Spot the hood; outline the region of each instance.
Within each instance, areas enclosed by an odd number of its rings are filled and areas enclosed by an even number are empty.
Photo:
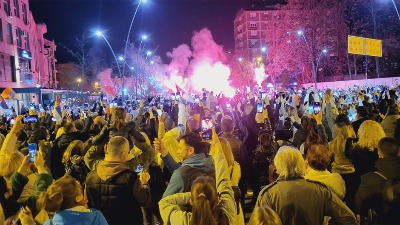
[[[203,153],[201,154],[196,154],[193,156],[183,161],[181,167],[185,166],[189,166],[193,168],[195,168],[203,172],[207,172],[213,168],[213,162],[212,157]]]
[[[74,225],[92,224],[96,224],[99,221],[103,221],[102,217],[101,212],[95,209],[90,209],[90,211],[89,212],[85,212],[68,209],[59,212],[55,214],[52,220],[54,225],[55,224]],[[51,223],[47,223],[45,224],[49,224]]]
[[[127,165],[121,162],[113,161],[103,161],[98,165],[97,169],[97,173],[100,178],[105,181],[109,181],[114,177],[124,171],[130,169]]]
[[[388,115],[390,116],[386,116],[383,120],[382,123],[394,123],[394,125],[397,121],[397,118],[398,120],[400,116],[398,115]]]
[[[393,158],[389,157],[391,158],[381,158],[376,162],[376,166],[379,173],[380,172],[389,179],[398,180],[400,180],[400,172],[399,174],[400,168],[400,158]]]

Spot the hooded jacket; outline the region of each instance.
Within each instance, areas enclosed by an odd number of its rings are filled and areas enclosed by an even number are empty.
[[[214,159],[216,175],[217,192],[219,196],[220,201],[221,209],[227,218],[230,224],[237,224],[236,221],[237,215],[236,211],[236,207],[234,197],[234,193],[231,187],[231,183],[229,175],[229,169],[222,150],[216,150],[216,152],[212,157],[208,157],[211,161],[212,165],[212,158]],[[175,193],[172,195],[165,196],[159,203],[160,212],[163,220],[164,224],[169,225],[189,225],[192,217],[192,212],[183,211],[180,206],[186,206],[189,204],[189,200],[191,196],[190,191],[185,193]],[[184,164],[188,159],[183,162]],[[203,153],[198,155],[204,155]],[[176,170],[174,174],[177,172]]]
[[[381,123],[381,125],[387,137],[391,137],[394,138],[395,130],[397,121],[400,117],[399,115],[388,115],[390,116],[386,116]]]
[[[45,222],[44,225],[49,225],[53,224],[62,225],[108,225],[108,223],[103,215],[99,210],[93,209],[87,209],[83,207],[73,207],[75,208],[60,211],[56,213],[52,219]]]
[[[213,162],[211,157],[203,153],[197,154],[183,161],[181,166],[174,160],[170,154],[168,154],[164,157],[162,157],[164,164],[172,174],[170,181],[166,190],[163,195],[163,198],[170,195],[183,192],[187,184],[187,180],[184,180],[184,174],[182,174],[182,167],[188,166],[199,170],[205,173],[209,173],[213,171],[214,167]]]
[[[374,209],[378,216],[378,224],[398,224],[399,220],[398,212],[400,211],[399,203],[397,203],[397,207],[391,208],[385,213],[383,212],[384,204],[384,191],[387,187],[389,182],[398,183],[400,180],[400,158],[393,158],[389,157],[380,159],[376,162],[377,172],[379,173],[371,172],[366,174],[361,177],[361,182],[357,193],[355,197],[355,202],[361,216],[362,215],[366,215],[368,209]],[[388,180],[386,180],[380,175],[382,175]]]
[[[143,218],[141,210],[141,206],[148,207],[151,203],[150,190],[142,186],[137,174],[133,171],[124,162],[108,161],[101,161],[96,170],[89,173],[86,180],[86,189],[89,202],[89,206],[100,210],[110,224],[143,224]]]
[[[357,220],[351,210],[341,201],[339,197],[331,192],[324,184],[314,181],[306,180],[300,177],[285,180],[280,178],[263,189],[259,195],[256,203],[256,207],[261,207],[265,205],[269,206],[278,214],[281,219],[283,224],[287,225],[304,224],[323,224],[324,216],[330,216],[339,224],[346,224],[353,225],[357,224]]]

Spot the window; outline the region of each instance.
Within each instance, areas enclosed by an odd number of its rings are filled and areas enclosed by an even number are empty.
[[[250,13],[250,19],[256,19],[256,13]]]
[[[22,15],[24,24],[28,25],[27,14],[27,7],[25,3],[22,3]]]
[[[38,42],[39,44],[39,50],[42,54],[43,49],[42,42],[39,38]]]
[[[257,28],[257,23],[253,22],[250,23],[250,28]]]
[[[19,5],[19,0],[14,0],[14,15],[19,18],[20,18]]]
[[[2,24],[2,20],[0,17],[0,41],[3,41],[3,33]]]
[[[22,47],[22,30],[20,28],[16,27],[16,31],[17,45],[18,47]]]
[[[251,46],[249,47],[254,48],[255,48],[257,44],[258,43],[254,40],[251,40]]]
[[[7,41],[8,44],[13,44],[13,38],[12,25],[9,23],[7,23],[7,38],[8,36]]]
[[[251,37],[257,37],[257,31],[251,31],[250,33]]]
[[[30,50],[29,35],[30,34],[26,31],[24,31],[24,35],[25,47],[26,50]]]
[[[11,16],[10,7],[10,0],[4,0],[4,10],[7,16]]]

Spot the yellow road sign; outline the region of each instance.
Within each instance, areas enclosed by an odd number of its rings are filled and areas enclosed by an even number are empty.
[[[377,39],[366,38],[348,35],[348,53],[352,54],[365,55],[378,57],[382,57],[382,41]]]
[[[382,41],[380,40],[375,39],[365,38],[366,44],[366,55],[370,56],[381,57],[382,57]]]
[[[348,53],[353,54],[355,54],[364,55],[365,51],[364,50],[364,38],[355,36],[348,35]]]

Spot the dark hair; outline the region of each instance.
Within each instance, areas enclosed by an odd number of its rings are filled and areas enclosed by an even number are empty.
[[[46,140],[48,135],[48,132],[46,128],[47,127],[41,126],[39,128],[39,140]]]
[[[84,127],[84,125],[82,121],[80,120],[76,120],[72,122],[74,123],[73,124],[78,131],[82,131]]]
[[[400,145],[398,140],[393,138],[387,137],[385,137],[381,139],[378,144],[378,149],[383,153],[384,157],[397,157],[397,156],[399,152]]]
[[[68,134],[72,133],[74,128],[74,127],[73,123],[67,122],[69,123],[65,123],[63,127],[65,133]]]
[[[345,125],[349,125],[351,124],[350,122],[347,114],[339,114],[336,118],[335,123],[336,125],[341,126]]]
[[[233,120],[229,119],[226,119],[222,121],[221,124],[221,130],[224,132],[232,132],[234,129],[234,125]]]
[[[321,138],[320,138],[316,132],[312,131],[308,134],[308,135],[305,141],[304,146],[304,154],[307,154],[308,149],[313,145],[318,144],[323,144],[323,142]]]
[[[99,124],[95,124],[95,123],[91,125],[90,130],[89,132],[90,136],[95,136],[101,132],[101,128]]]
[[[331,157],[332,157],[328,149],[325,145],[319,144],[314,144],[309,147],[306,158],[310,167],[316,170],[321,171],[325,171],[328,167],[331,161]]]
[[[358,106],[356,109],[357,113],[360,117],[367,118],[368,116],[368,112],[366,108],[367,107],[362,106]]]
[[[199,134],[193,133],[194,132],[190,132],[181,137],[181,140],[184,140],[186,145],[187,145],[194,148],[195,155],[196,154],[207,153],[207,148],[205,144],[202,140]]]

